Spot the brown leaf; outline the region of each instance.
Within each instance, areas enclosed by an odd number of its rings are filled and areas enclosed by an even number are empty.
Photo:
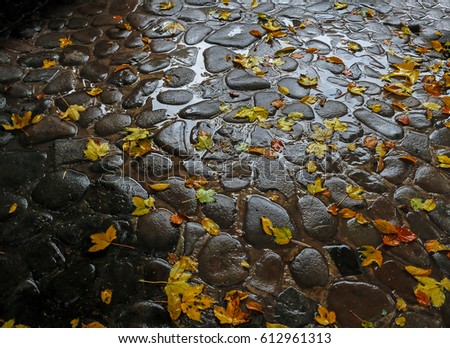
[[[272,149],[276,151],[276,152],[280,152],[283,148],[285,146],[283,142],[281,140],[277,140],[273,139],[271,142],[271,145]]]
[[[255,311],[260,313],[264,314],[264,310],[261,304],[257,302],[253,301],[248,301],[250,302],[246,302],[246,308],[249,310]]]
[[[267,148],[263,147],[250,147],[248,150],[249,154],[250,153],[261,155],[269,159],[273,159],[278,158],[278,154],[272,149]]]
[[[399,156],[400,159],[408,161],[414,163],[412,164],[416,164],[417,160],[416,158],[410,155],[402,155],[404,156]]]
[[[278,109],[279,109],[285,106],[287,104],[284,101],[280,100],[276,100],[272,101],[271,105],[277,108]]]
[[[123,64],[119,66],[114,69],[114,72],[116,72],[126,69],[132,69],[132,67],[128,64]]]
[[[179,212],[172,214],[169,219],[171,223],[177,225],[181,225],[184,221],[188,220],[184,214]]]
[[[325,60],[328,62],[335,64],[344,64],[343,60],[340,58],[336,56],[330,56],[332,57],[327,57]]]
[[[369,148],[375,148],[377,146],[378,142],[378,141],[377,137],[373,136],[366,136],[363,141],[364,146],[368,147]]]
[[[228,302],[226,308],[218,306],[214,306],[214,313],[215,317],[219,320],[221,324],[228,324],[233,326],[237,326],[241,324],[247,323],[250,319],[250,314],[243,312],[240,306],[240,302],[248,297],[247,293],[237,290],[230,290],[226,295],[224,299]]]
[[[410,122],[410,120],[408,116],[404,114],[400,114],[402,115],[399,115],[396,119],[397,122],[402,124],[404,125],[408,125]]]
[[[311,47],[313,48],[308,48],[306,49],[306,53],[308,53],[313,54],[318,52],[320,50],[317,48]]]
[[[263,35],[260,31],[255,29],[256,30],[250,30],[249,33],[254,36],[260,38],[264,37],[263,36]]]

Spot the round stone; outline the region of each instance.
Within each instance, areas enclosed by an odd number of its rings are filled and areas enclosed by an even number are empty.
[[[316,250],[312,248],[305,248],[296,257],[290,266],[291,274],[299,286],[304,287],[325,286],[328,280],[328,268],[324,257]]]

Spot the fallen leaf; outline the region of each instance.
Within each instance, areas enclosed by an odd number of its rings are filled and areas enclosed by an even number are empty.
[[[199,311],[205,310],[211,307],[215,301],[210,297],[203,294],[202,293],[204,286],[203,284],[199,285],[195,285],[191,286],[183,293],[181,301],[181,310],[186,314],[189,319],[196,321],[201,321],[201,312]]]
[[[109,305],[111,303],[112,297],[112,290],[108,289],[104,289],[106,290],[101,291],[101,299],[104,303]]]
[[[450,251],[450,248],[441,243],[437,240],[428,240],[425,244],[425,248],[428,253],[434,253],[442,251]]]
[[[305,167],[308,173],[313,173],[317,171],[317,165],[316,161],[309,161],[307,162]]]
[[[348,47],[351,51],[355,52],[362,51],[362,49],[361,45],[355,42],[349,42]]]
[[[193,145],[196,149],[200,151],[209,150],[214,146],[214,144],[212,140],[212,136],[208,133],[206,131],[200,130],[197,137],[197,141],[198,142]]]
[[[122,64],[120,65],[114,69],[114,72],[117,72],[125,69],[129,69],[132,70],[132,67],[128,64]]]
[[[320,177],[317,177],[314,181],[314,183],[312,184],[307,183],[307,191],[314,196],[321,193],[326,195],[329,194],[328,190],[327,188],[322,186],[322,181]]]
[[[42,68],[47,69],[52,67],[56,65],[57,64],[56,60],[54,60],[44,59],[43,62]]]
[[[80,323],[80,319],[78,318],[76,318],[70,321],[70,323],[72,328],[74,328],[78,327],[79,323]]]
[[[289,95],[290,93],[290,92],[289,88],[282,86],[278,85],[278,91],[284,95]]]
[[[287,328],[289,327],[282,324],[274,323],[266,322],[266,328]]]
[[[106,328],[106,326],[105,326],[99,322],[97,321],[95,321],[88,324],[84,324],[84,322],[81,327],[84,328],[97,328],[95,329],[102,328]]]
[[[407,272],[413,276],[427,276],[431,275],[432,271],[431,269],[425,269],[413,266],[406,266],[404,267]]]
[[[174,7],[174,3],[171,1],[169,2],[161,2],[159,6],[159,9],[162,11],[166,11],[172,9]]]
[[[116,234],[117,230],[115,229],[113,225],[112,225],[105,231],[107,232],[102,232],[90,235],[91,241],[94,245],[90,247],[88,251],[91,252],[95,252],[103,250],[109,246],[117,237]]]
[[[306,51],[306,53],[311,54],[317,53],[319,50],[318,48],[312,47],[311,48],[307,48]]]
[[[364,86],[360,86],[355,83],[356,82],[352,82],[348,84],[347,89],[351,94],[358,95],[362,95],[367,89],[368,88]]]
[[[328,326],[334,324],[336,321],[336,316],[335,312],[331,311],[329,311],[324,307],[320,305],[319,305],[317,310],[318,314],[315,317],[316,322],[323,326]]]
[[[319,158],[323,158],[328,150],[328,146],[324,144],[316,142],[312,142],[314,143],[310,143],[307,148],[307,153],[313,153]]]
[[[439,111],[441,109],[441,105],[438,104],[433,102],[424,102],[426,103],[422,103],[422,106],[427,109],[433,111]]]
[[[405,312],[407,309],[407,305],[404,299],[402,298],[398,298],[396,302],[396,309],[399,311]]]
[[[269,19],[264,23],[261,24],[261,27],[265,29],[270,32],[276,32],[280,31],[281,27],[281,25],[277,23],[275,23],[276,19],[272,18],[270,19]]]
[[[16,211],[18,206],[17,203],[12,203],[8,211],[8,214],[12,214]]]
[[[390,81],[392,77],[403,77],[408,79],[411,84],[415,84],[417,81],[419,77],[419,71],[415,69],[416,63],[413,61],[409,61],[405,62],[396,64],[392,64],[397,70],[385,75],[382,75],[380,79]]]
[[[344,64],[343,60],[340,58],[336,56],[330,56],[332,57],[328,57],[324,60],[327,62],[335,64]]]
[[[431,303],[431,299],[430,298],[425,292],[418,290],[416,291],[414,291],[414,293],[416,297],[417,302],[421,305],[425,307],[429,307]]]
[[[220,232],[219,226],[211,219],[206,217],[202,219],[201,223],[204,228],[209,234],[214,235],[218,235]]]
[[[78,105],[76,104],[72,104],[74,105],[69,105],[66,111],[60,114],[60,118],[64,120],[69,120],[78,121],[80,117],[79,111],[80,112],[84,111],[87,109],[83,106]]]
[[[192,188],[196,190],[204,186],[209,182],[203,177],[193,176],[185,180],[184,185],[187,187]]]
[[[264,107],[260,107],[256,106],[256,107],[247,108],[249,107],[243,107],[240,111],[236,113],[235,118],[248,118],[249,122],[253,122],[257,119],[260,123],[261,122],[265,121],[268,117],[268,112]]]
[[[60,38],[59,40],[59,44],[60,48],[64,48],[73,44],[72,40],[68,38]]]
[[[284,144],[281,140],[272,139],[271,142],[271,147],[274,151],[278,152],[282,152],[281,151],[285,145]]]
[[[362,195],[363,191],[364,193],[364,188],[362,187],[356,187],[352,185],[347,185],[346,190],[346,192],[350,198],[358,200],[363,200],[364,198]]]
[[[368,147],[369,148],[375,148],[377,146],[378,142],[378,141],[377,137],[373,136],[366,136],[363,141],[364,146]]]
[[[161,27],[162,31],[165,31],[171,34],[175,34],[179,32],[182,32],[186,30],[184,26],[180,23],[176,21],[168,21]]]
[[[407,115],[403,114],[399,115],[396,119],[396,121],[404,125],[408,125],[410,123],[410,119]]]
[[[257,302],[253,301],[249,301],[247,302],[246,303],[246,308],[249,310],[255,311],[260,313],[264,314],[264,310],[261,304]]]
[[[259,6],[259,2],[256,0],[252,0],[251,3],[251,7],[254,8],[258,6]]]
[[[402,316],[400,316],[395,319],[395,322],[398,326],[403,327],[406,325],[406,318]]]
[[[282,57],[287,56],[295,51],[297,48],[293,46],[287,46],[287,47],[277,50],[274,54],[275,57]]]
[[[433,75],[425,75],[422,79],[422,83],[423,87],[427,93],[433,96],[437,97],[441,96],[444,83],[440,81],[436,81],[436,77]]]
[[[301,102],[305,104],[311,105],[317,102],[318,98],[316,96],[310,95],[308,95],[301,98],[300,101]]]
[[[12,125],[6,125],[4,124],[2,125],[5,130],[15,130],[22,129],[28,125],[30,124],[32,113],[31,111],[26,111],[23,117],[17,114],[12,114],[10,118],[12,122]]]
[[[229,20],[231,16],[231,12],[227,11],[220,11],[218,18],[222,20],[228,21]]]
[[[411,88],[401,83],[395,83],[393,84],[385,85],[383,88],[387,91],[391,93],[395,94],[399,96],[405,96],[407,97],[412,95],[413,91]]]
[[[216,318],[220,320],[220,324],[228,324],[233,326],[237,326],[246,323],[250,320],[250,314],[243,312],[241,306],[240,308],[241,301],[247,298],[248,294],[238,290],[230,290],[224,298],[227,302],[226,308],[219,306],[214,306],[214,314]]]
[[[175,213],[171,215],[169,219],[171,223],[175,224],[176,225],[180,225],[186,220],[184,215],[182,215],[178,213]]]
[[[373,263],[377,264],[380,268],[382,265],[383,259],[381,251],[377,250],[372,246],[366,245],[358,248],[357,250],[362,260],[361,265],[364,267],[366,267]]]
[[[416,211],[424,210],[429,212],[435,209],[436,207],[436,202],[432,199],[428,199],[424,201],[422,199],[418,198],[414,198],[410,200],[411,207]]]
[[[431,46],[435,51],[439,53],[440,52],[443,50],[444,50],[444,48],[441,43],[437,40],[432,40],[429,42]]]
[[[166,183],[158,183],[154,184],[149,184],[148,187],[155,191],[163,191],[170,187],[170,184]]]
[[[417,239],[417,235],[408,229],[403,227],[394,225],[388,221],[380,219],[377,219],[373,221],[374,226],[382,233],[386,235],[383,236],[383,244],[391,246],[398,246],[401,242],[406,243],[412,242]]]
[[[347,127],[348,123],[344,122],[342,122],[336,117],[332,118],[334,119],[326,119],[324,122],[326,128],[333,131],[342,132],[346,132],[348,131]]]
[[[382,141],[379,141],[376,146],[375,149],[376,154],[381,157],[384,157],[387,153],[387,148],[386,144]]]
[[[292,238],[292,232],[287,226],[279,227],[274,227],[270,219],[264,216],[261,216],[261,223],[264,231],[267,235],[271,235],[274,236],[274,242],[280,245],[284,245],[289,243]]]
[[[200,203],[210,203],[215,202],[216,198],[215,199],[216,191],[213,189],[209,189],[207,190],[203,188],[199,188],[196,192],[196,196]]]
[[[442,306],[445,302],[446,296],[444,290],[450,291],[450,281],[448,278],[444,278],[439,282],[432,278],[425,276],[415,276],[415,279],[420,283],[414,288],[414,292],[417,298],[417,293],[424,293],[428,297],[429,297],[433,306],[438,308]]]
[[[368,106],[373,112],[377,113],[381,111],[382,109],[380,104],[372,104]]]
[[[249,153],[261,155],[269,159],[273,159],[278,158],[278,153],[271,148],[259,147],[251,147],[247,150]]]
[[[97,87],[95,87],[91,89],[86,92],[88,95],[96,97],[95,96],[101,95],[99,94],[103,93],[103,90]]]
[[[250,30],[249,33],[254,36],[258,38],[262,38],[263,36],[263,35],[259,30],[253,29],[255,30]]]
[[[301,75],[299,79],[297,81],[300,85],[307,88],[314,87],[318,85],[318,79],[317,77],[311,78],[305,75]]]
[[[409,110],[409,107],[406,105],[402,103],[395,101],[397,102],[392,102],[392,106],[396,107],[403,111],[405,111]]]
[[[246,269],[250,269],[251,267],[249,263],[247,261],[243,260],[240,262],[240,264],[241,266]]]
[[[95,161],[99,159],[108,155],[110,149],[109,144],[108,142],[98,141],[100,140],[89,139],[87,143],[86,149],[84,151],[85,158],[86,158],[92,161]]]
[[[368,224],[369,222],[362,214],[352,210],[348,208],[344,208],[340,210],[339,213],[342,217],[347,219],[351,218],[355,218],[355,219],[360,225]]]
[[[446,168],[450,168],[450,157],[449,157],[446,155],[437,155],[438,163],[439,161],[438,167],[448,169]]]
[[[133,196],[132,199],[135,209],[132,213],[133,216],[142,216],[147,214],[151,211],[150,210],[154,208],[155,199],[151,196],[149,198],[145,199],[141,197],[137,196]]]
[[[122,148],[124,152],[133,157],[143,156],[152,150],[152,144],[150,140],[148,139],[139,139],[141,140],[133,141],[128,141],[123,143]]]

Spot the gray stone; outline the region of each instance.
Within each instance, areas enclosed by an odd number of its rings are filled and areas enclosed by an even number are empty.
[[[285,63],[279,66],[280,71],[281,70],[284,71],[291,72],[296,70],[298,66],[298,62],[294,59],[290,57],[282,57],[281,60]]]
[[[244,238],[256,248],[267,248],[274,249],[286,247],[275,243],[272,236],[267,235],[262,228],[261,217],[264,216],[270,219],[275,227],[286,227],[290,228],[294,239],[299,239],[299,233],[292,223],[287,211],[279,205],[262,196],[256,195],[252,195],[247,199],[246,212],[243,229],[245,233]]]
[[[205,40],[207,43],[230,47],[244,48],[250,45],[258,40],[258,38],[250,34],[250,30],[261,30],[261,27],[255,24],[237,23],[230,23],[216,31]]]
[[[273,317],[275,322],[294,328],[304,327],[313,322],[317,304],[311,299],[307,297],[301,292],[295,288],[289,287],[279,294],[276,301],[274,316]]]
[[[78,122],[82,127],[86,128],[93,124],[94,122],[99,120],[100,119],[105,115],[104,110],[102,110],[102,108],[95,106],[87,108],[84,112],[80,112],[80,118]]]
[[[86,149],[87,139],[74,139],[76,140],[68,139],[59,139],[55,141],[54,160],[55,166],[60,166],[66,164],[70,164],[80,162],[85,159],[84,154],[84,150]]]
[[[170,65],[170,59],[153,59],[151,60],[146,62],[140,65],[138,69],[140,73],[146,74],[164,69]]]
[[[148,253],[159,255],[165,255],[169,252],[173,252],[178,241],[179,235],[179,228],[172,224],[169,219],[172,214],[169,210],[160,208],[153,211],[139,218],[137,229],[137,236],[140,246]]]
[[[113,54],[120,48],[119,44],[113,41],[109,40],[104,40],[97,42],[96,46],[95,44],[93,54],[99,58],[103,58]]]
[[[47,83],[57,74],[59,70],[57,69],[47,69],[41,68],[43,69],[36,69],[30,70],[24,78],[23,81],[26,82],[47,82]]]
[[[286,77],[287,78],[283,78],[277,82],[277,86],[280,87],[284,87],[289,89],[289,94],[287,94],[287,97],[294,99],[300,99],[305,96],[310,94],[310,90],[308,89],[303,87],[299,84],[298,83],[296,78]]]
[[[21,142],[29,145],[43,143],[51,141],[57,139],[74,137],[78,131],[77,127],[73,124],[62,120],[56,116],[47,116],[40,122],[27,129],[27,135],[21,136]]]
[[[144,6],[148,12],[160,16],[173,16],[180,11],[183,7],[183,3],[181,2],[173,2],[173,7],[169,9],[163,10],[161,10],[161,3],[163,3],[163,1],[159,0],[146,0],[144,4]]]
[[[244,261],[248,261],[244,248],[238,240],[225,233],[220,233],[219,235],[211,237],[201,252],[198,258],[199,262],[199,276],[208,283],[215,286],[229,286],[241,283],[247,277],[248,271],[240,264]]]
[[[95,124],[95,130],[98,135],[103,136],[111,135],[119,132],[126,127],[130,126],[132,121],[130,115],[124,114],[110,113],[112,114],[108,114]]]
[[[72,72],[68,71],[64,72],[62,72],[59,74],[45,87],[44,92],[46,94],[56,94],[71,91],[75,89],[75,80]]]
[[[330,119],[328,118],[341,117],[347,115],[349,111],[347,106],[343,103],[338,101],[332,100],[327,100],[323,105],[322,107],[319,103],[315,108],[316,113],[323,118]]]
[[[346,225],[343,230],[346,237],[356,246],[370,245],[375,247],[381,244],[381,233],[369,224],[363,225],[359,224],[356,219],[353,218],[348,220]]]
[[[161,191],[156,194],[159,199],[161,199],[178,211],[182,211],[189,215],[194,215],[197,210],[197,206],[196,193],[194,189],[186,187],[183,180],[179,178],[174,177],[168,179],[167,183],[171,185],[165,190]]]
[[[193,66],[196,64],[197,60],[198,52],[198,48],[194,47],[183,47],[185,48],[180,48],[170,53],[170,57],[176,61],[183,65],[189,66]]]
[[[339,281],[333,284],[329,291],[327,303],[329,304],[330,309],[334,311],[339,319],[339,323],[344,327],[361,327],[361,321],[352,314],[352,312],[368,321],[373,321],[377,319],[382,311],[392,312],[395,308],[393,300],[382,290],[377,286],[362,282]]]
[[[80,72],[80,76],[94,83],[100,82],[106,80],[107,77],[109,72],[109,67],[106,65],[98,61],[93,61],[88,63],[82,68]]]
[[[111,59],[111,64],[114,65],[128,64],[132,65],[136,65],[140,62],[147,58],[149,56],[149,52],[147,52],[140,50],[136,50],[132,51],[127,51],[120,53],[114,54]]]
[[[279,93],[275,92],[256,92],[253,97],[255,106],[264,107],[268,112],[270,116],[272,116],[276,114],[277,108],[271,105],[273,101],[282,99],[282,97]]]
[[[86,198],[93,210],[99,212],[106,214],[129,214],[134,211],[135,208],[132,201],[132,196],[138,196],[147,199],[148,195],[147,191],[138,183],[133,179],[129,177],[117,174],[101,176],[96,185],[90,188]]]
[[[288,174],[284,165],[281,161],[277,160],[269,159],[265,157],[260,157],[255,163],[253,168],[254,172],[255,182],[257,188],[262,191],[266,191],[274,189],[280,191],[288,197],[292,196],[295,192],[295,188],[294,184],[292,180]]]
[[[179,35],[184,32],[185,28],[183,24],[178,21],[171,20],[167,19],[161,19],[156,21],[147,29],[143,33],[143,35],[151,39],[169,38],[173,38]],[[179,25],[183,28],[178,28],[170,30],[165,26],[170,25],[171,27],[174,23]]]
[[[382,267],[377,267],[375,271],[376,277],[381,280],[383,284],[389,288],[399,296],[407,301],[416,302],[416,298],[413,291],[414,288],[417,283],[404,269],[402,265],[400,265],[395,260],[389,260],[383,263]]]
[[[72,46],[65,47],[62,52],[61,59],[61,64],[68,66],[76,66],[83,65],[89,60],[89,56],[90,52],[88,47],[76,45],[70,45]]]
[[[225,80],[229,88],[237,90],[257,90],[266,89],[270,87],[270,83],[266,80],[251,74],[241,69],[235,69],[228,73]]]
[[[389,156],[384,159],[384,168],[381,172],[380,175],[384,178],[388,180],[392,183],[398,185],[402,183],[408,176],[413,166],[412,162],[406,160],[402,160],[400,157]]]
[[[43,174],[46,166],[47,156],[46,152],[34,151],[30,152],[24,151],[12,151],[8,152],[0,152],[0,185],[4,187],[13,186],[27,185],[28,181],[40,178]]]
[[[312,248],[305,248],[295,258],[290,267],[291,274],[299,286],[306,287],[325,286],[328,280],[328,267],[325,259],[318,251]]]
[[[122,99],[123,96],[121,92],[117,87],[113,86],[108,86],[103,92],[100,96],[102,103],[107,104],[112,104],[119,103],[123,100]]]
[[[195,45],[201,42],[206,36],[210,34],[213,30],[212,28],[200,23],[201,24],[195,24],[190,27],[185,34],[185,35],[184,39],[186,44],[191,45]]]
[[[348,176],[359,185],[363,187],[367,191],[379,193],[383,193],[387,190],[386,186],[383,182],[383,178],[378,175],[379,174],[373,173],[371,174],[367,172],[362,170],[355,169],[348,173]]]
[[[123,102],[122,106],[126,109],[130,109],[140,107],[144,105],[147,101],[148,97],[155,91],[159,84],[159,80],[155,78],[141,80],[137,86],[128,94]]]
[[[164,40],[165,39],[155,39],[150,42],[150,49],[151,49],[153,53],[162,53],[171,51],[177,47],[177,46],[176,42]]]
[[[195,72],[191,69],[183,67],[179,67],[175,68],[168,69],[165,73],[165,84],[167,87],[174,88],[182,87],[187,85],[194,81],[195,76]]]
[[[170,176],[170,171],[173,165],[173,163],[171,159],[155,153],[152,153],[147,155],[140,161],[139,166],[140,171],[144,174],[144,180],[150,177],[161,176]]]
[[[156,98],[160,103],[170,105],[183,105],[189,103],[193,98],[193,93],[187,90],[168,90],[159,93]]]
[[[131,85],[135,83],[138,79],[138,77],[132,69],[126,68],[112,73],[108,80],[108,82],[118,87],[121,87]]]
[[[41,52],[29,53],[24,55],[17,59],[17,62],[22,66],[24,66],[36,68],[42,68],[44,59],[51,60],[59,61],[59,55],[57,52],[45,51],[39,51]]]
[[[431,192],[445,194],[450,194],[450,178],[445,174],[439,170],[435,168],[430,165],[424,165],[417,169],[415,176],[414,182],[423,189],[428,192]]]
[[[235,53],[227,48],[218,46],[213,46],[206,49],[203,54],[204,56],[204,61],[206,70],[212,73],[219,73],[227,70],[233,67],[232,57],[234,57]]]
[[[130,25],[137,30],[140,31],[147,28],[155,19],[155,17],[147,14],[139,13],[129,13],[127,17],[127,20]]]
[[[19,80],[23,75],[23,71],[19,67],[13,66],[0,66],[0,83],[3,84],[10,83]]]
[[[36,46],[51,49],[60,47],[60,42],[59,40],[63,38],[67,38],[67,34],[60,32],[52,32],[50,33],[44,34],[38,37],[36,41]]]
[[[312,237],[319,240],[324,241],[330,240],[337,232],[337,219],[327,211],[327,207],[317,198],[312,196],[306,196],[298,199],[298,207],[300,211],[302,219],[302,225],[304,228],[306,233]]]
[[[91,168],[93,172],[100,173],[109,174],[113,173],[118,172],[123,168],[123,163],[124,163],[122,155],[108,155],[98,160],[93,163]]]
[[[392,106],[387,103],[384,102],[379,100],[371,100],[367,102],[367,105],[368,107],[372,105],[380,105],[381,109],[377,114],[384,117],[390,118],[394,116],[395,115],[395,111]]]
[[[218,193],[215,197],[215,202],[208,203],[202,204],[202,210],[203,214],[211,219],[218,224],[220,228],[226,229],[230,227],[236,221],[237,215],[237,211],[236,200],[230,197]]]
[[[283,262],[280,256],[274,252],[268,251],[260,258],[250,270],[250,275],[246,281],[245,286],[250,289],[251,292],[257,294],[261,292],[262,296],[269,294],[275,297],[280,291],[282,283],[284,266]]]
[[[292,104],[286,105],[285,107],[281,109],[281,111],[284,115],[288,115],[292,112],[299,112],[303,114],[302,120],[313,120],[315,116],[314,113],[313,109],[309,105],[302,103],[294,103]]]
[[[182,118],[195,120],[200,119],[210,119],[217,115],[221,112],[220,108],[221,102],[218,100],[207,100],[194,104],[192,104],[186,107],[179,111],[178,115]]]
[[[389,139],[396,140],[403,138],[403,129],[397,125],[394,124],[380,117],[376,114],[365,109],[356,109],[353,114],[357,119],[368,127],[377,132],[383,135]]]
[[[86,44],[90,44],[96,41],[103,33],[99,28],[89,27],[77,31],[73,33],[72,34],[72,38],[82,43]]]
[[[86,175],[70,169],[60,170],[56,172],[48,174],[38,183],[33,192],[33,200],[52,210],[63,210],[73,205],[83,197],[87,190],[90,184],[90,181]]]
[[[189,151],[186,144],[186,134],[185,136],[186,128],[186,123],[182,121],[178,121],[171,124],[164,128],[156,135],[154,139],[155,143],[169,153],[179,156],[184,157],[189,155]]]
[[[435,144],[438,145],[443,146],[450,147],[450,129],[446,127],[443,128],[439,129],[438,129],[432,132],[430,136],[430,141]]]
[[[168,119],[167,114],[166,115],[167,111],[166,109],[160,109],[156,110],[149,110],[143,111],[136,116],[136,120],[135,121],[137,126],[143,128],[149,128],[159,123],[167,120]]]

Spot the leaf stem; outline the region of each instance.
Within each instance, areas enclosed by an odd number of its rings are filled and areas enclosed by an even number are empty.
[[[168,284],[168,282],[166,281],[150,281],[143,279],[139,279],[138,282],[150,284]]]
[[[312,246],[300,241],[293,239],[290,240],[290,241],[297,245],[309,248],[313,247]]]
[[[132,246],[118,243],[111,242],[113,243],[109,243],[112,245],[119,246],[119,247],[123,247],[135,250],[136,248]]]

